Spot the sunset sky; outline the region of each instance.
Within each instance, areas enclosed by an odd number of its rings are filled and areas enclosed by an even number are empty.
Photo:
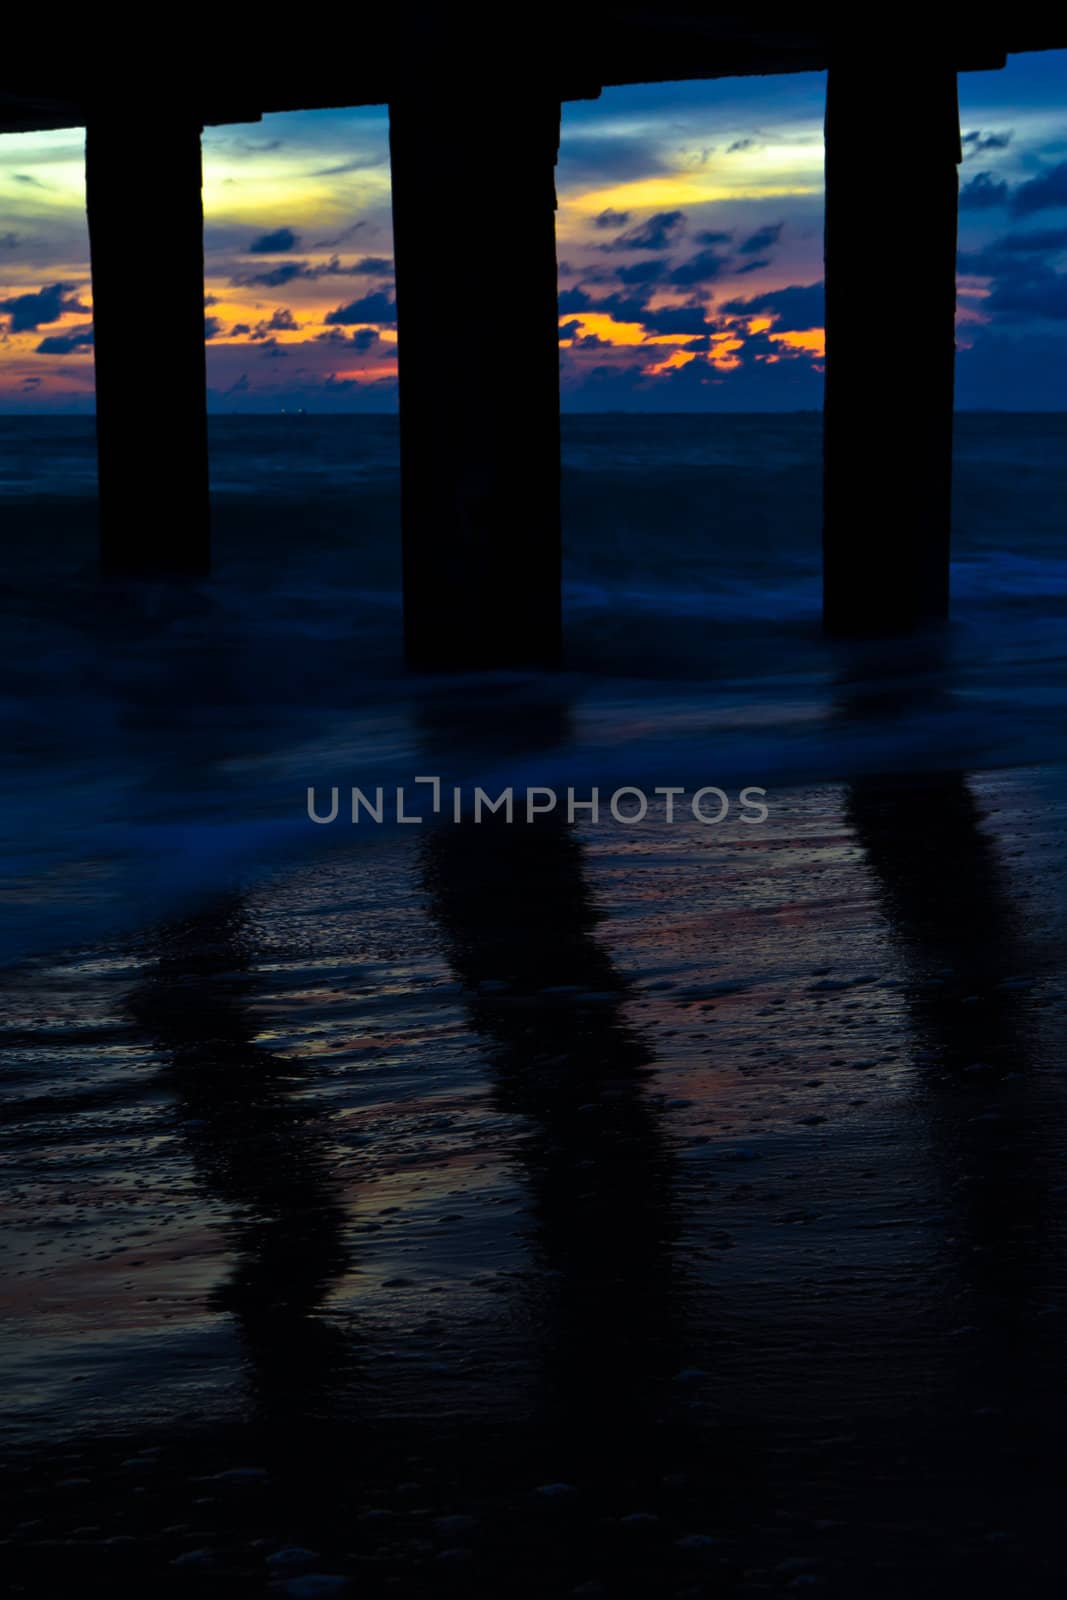
[[[557,185],[562,389],[565,409],[732,410],[812,409],[821,405],[823,76],[807,75],[606,90],[599,100],[566,105]],[[204,132],[209,399],[220,411],[391,410],[397,397],[386,109],[281,115]],[[960,406],[1067,410],[1067,52],[1013,58],[1005,71],[960,76],[965,158],[961,179],[958,398]],[[73,131],[0,137],[0,410],[90,410],[93,402],[92,334],[82,134]],[[924,242],[910,230],[907,171],[872,167],[870,181],[884,190],[885,248],[870,265],[870,361],[907,363],[922,382],[922,353],[908,345],[908,307]],[[143,327],[145,402],[167,381],[168,311],[153,295],[153,261],[169,248],[166,193],[130,195],[129,315]],[[506,359],[507,329],[486,329],[479,318],[479,283],[509,267],[494,251],[494,212],[514,196],[479,193],[475,164],[447,247],[469,257],[469,300],[455,309],[455,351],[492,337]]]

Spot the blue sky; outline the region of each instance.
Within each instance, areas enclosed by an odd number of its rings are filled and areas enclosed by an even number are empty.
[[[822,402],[822,75],[803,76],[635,86],[566,105],[557,182],[562,393],[567,409],[729,410],[812,409]],[[393,295],[387,121],[384,107],[279,116],[205,132],[205,234],[211,404],[220,410],[383,410],[395,405],[397,326]],[[1067,409],[1067,53],[1013,57],[1004,71],[960,75],[961,120],[965,139],[960,226],[958,403],[964,408]],[[6,410],[86,410],[92,407],[92,322],[80,131],[0,137],[0,405]],[[908,361],[921,383],[922,353],[908,345],[908,308],[923,244],[908,228],[908,171],[872,167],[871,182],[884,189],[885,247],[870,271],[870,361]],[[153,256],[166,248],[166,195],[130,195],[130,316],[144,325],[146,398],[166,380],[167,317],[150,292]],[[507,328],[486,330],[478,316],[479,284],[489,272],[507,277],[509,263],[494,253],[494,210],[512,197],[477,194],[476,179],[457,218],[456,242],[471,258],[469,306],[457,314],[455,344],[492,337],[506,353]],[[883,114],[907,117],[906,85],[899,104]]]

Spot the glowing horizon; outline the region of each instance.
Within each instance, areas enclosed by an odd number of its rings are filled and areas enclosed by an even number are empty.
[[[821,310],[823,77],[805,73],[787,78],[638,86],[565,106],[557,183],[562,392],[565,407],[723,408],[807,409],[819,403],[824,341]],[[210,401],[214,408],[391,409],[395,404],[396,342],[386,111],[378,108],[268,116],[261,123],[207,129],[204,138],[205,281]],[[1028,376],[1017,355],[1056,340],[1047,323],[1067,320],[1067,228],[1048,227],[1067,200],[1055,187],[1067,144],[1067,107],[1060,109],[1062,55],[1014,59],[1005,72],[961,75],[965,155],[960,233],[960,351],[963,376],[1007,352],[1024,393]],[[91,288],[84,206],[83,134],[77,130],[0,137],[0,409],[89,410],[93,400]],[[145,323],[147,395],[165,380],[166,309],[151,307],[152,257],[167,248],[165,208],[155,194],[131,194],[130,315]],[[907,262],[906,174],[871,175],[886,182],[888,277],[872,262],[872,359],[885,359],[877,330]],[[471,257],[470,313],[477,316],[479,273],[507,274],[509,263],[494,256],[493,211],[511,197],[478,192],[474,186],[453,245]],[[1039,402],[1043,392],[1036,357],[1031,380]]]

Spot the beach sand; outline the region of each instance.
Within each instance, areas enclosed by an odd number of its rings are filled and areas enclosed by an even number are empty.
[[[766,823],[456,825],[379,831],[217,891],[162,922],[9,967],[3,974],[7,1184],[4,1206],[5,1574],[19,1593],[385,1595],[1041,1594],[1066,1575],[1060,1525],[1067,1202],[1063,947],[1067,924],[1063,770],[1022,768],[779,788]]]

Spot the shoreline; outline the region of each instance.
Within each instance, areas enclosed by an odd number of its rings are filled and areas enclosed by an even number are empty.
[[[385,839],[372,864],[342,850],[129,941],[113,942],[24,985],[8,1151],[16,1158],[6,1234],[23,1321],[25,1434],[8,1458],[28,1472],[13,1502],[44,1521],[10,1546],[29,1572],[74,1580],[83,1566],[123,1581],[252,1586],[273,1581],[261,1539],[328,1551],[333,1576],[436,1594],[453,1562],[465,1592],[593,1581],[636,1595],[657,1561],[686,1580],[775,1592],[810,1570],[833,1592],[941,1571],[949,1539],[976,1587],[1056,1567],[1050,1532],[1027,1527],[1055,1484],[1067,1199],[1054,1177],[1064,1146],[1061,943],[1067,933],[1063,775],[1027,772],[803,789],[762,829],[702,830],[469,827]],[[84,1487],[72,1522],[56,1462],[67,1451],[67,1476],[96,1483],[98,1533],[87,1535]],[[883,1575],[856,1565],[881,1517],[901,1519]],[[324,1541],[328,1503],[353,1505],[354,1530]],[[930,1512],[936,1478],[952,1475],[951,1503]],[[1004,1524],[1006,1543],[989,1568],[988,1529]],[[165,1464],[120,1467],[162,1443]]]

